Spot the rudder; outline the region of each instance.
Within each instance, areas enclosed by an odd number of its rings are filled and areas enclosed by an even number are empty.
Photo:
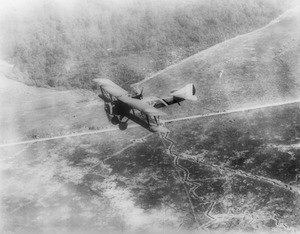
[[[191,84],[188,84],[182,88],[177,90],[172,90],[171,93],[172,96],[186,100],[196,101],[197,99],[196,95],[195,97],[196,89],[194,85],[195,84],[189,83]]]

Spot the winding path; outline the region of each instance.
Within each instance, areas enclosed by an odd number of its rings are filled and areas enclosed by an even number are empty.
[[[196,213],[194,205],[193,205],[190,193],[186,185],[189,181],[189,170],[179,164],[178,159],[179,161],[179,156],[173,153],[172,149],[175,143],[174,141],[169,138],[168,137],[169,133],[164,133],[166,134],[161,133],[163,134],[160,134],[162,141],[165,140],[170,143],[168,147],[167,148],[167,153],[173,161],[174,163],[174,167],[178,176],[182,182],[187,196],[189,201],[190,206],[192,211],[193,216],[198,228],[202,227],[201,226]],[[184,174],[183,178],[181,177],[180,172],[181,170]],[[162,143],[166,146],[164,142]]]
[[[226,174],[230,173],[231,174],[256,180],[266,183],[272,184],[274,186],[279,187],[288,191],[298,194],[300,194],[300,192],[299,188],[290,184],[287,184],[278,180],[258,175],[254,175],[250,173],[240,170],[236,170],[225,166],[212,164],[210,163],[200,161],[193,158],[184,158],[187,160],[194,162],[196,162],[202,165],[208,166],[217,170],[221,172],[220,173],[225,172]]]
[[[233,214],[227,214],[213,215],[211,214],[213,209],[216,204],[216,201],[204,201],[202,197],[197,194],[196,191],[201,185],[200,180],[191,180],[189,170],[180,164],[180,159],[184,159],[195,163],[210,167],[216,170],[220,173],[225,175],[225,177],[208,178],[203,180],[219,179],[223,179],[227,180],[228,175],[240,176],[259,181],[271,184],[282,189],[295,193],[300,194],[299,188],[292,186],[292,183],[288,184],[282,182],[277,180],[262,176],[256,175],[239,170],[235,170],[221,165],[217,165],[201,161],[192,156],[183,157],[175,154],[173,151],[173,147],[175,146],[176,142],[169,138],[169,133],[164,134],[166,135],[161,134],[162,139],[166,140],[170,144],[167,148],[167,152],[169,156],[173,158],[173,161],[175,168],[185,187],[186,193],[189,199],[190,205],[192,209],[194,217],[198,225],[198,227],[207,232],[209,226],[214,223],[219,221],[223,221],[228,218],[237,217]],[[203,213],[209,221],[201,225],[197,219],[197,213],[195,212],[195,208],[191,200],[191,196],[199,200],[200,203],[209,203],[208,209]],[[283,223],[279,225],[279,221],[276,216],[273,216],[274,221],[276,221],[276,226],[282,227],[288,231],[288,226]],[[192,187],[188,190],[186,185],[190,185]],[[294,181],[298,181],[298,175],[297,175]],[[179,175],[182,171],[183,176]]]

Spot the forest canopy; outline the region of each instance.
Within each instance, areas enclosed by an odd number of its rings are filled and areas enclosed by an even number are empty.
[[[1,29],[0,47],[4,58],[15,65],[15,70],[25,78],[26,83],[36,86],[91,89],[95,88],[92,79],[99,77],[105,77],[111,79],[126,88],[131,84],[140,80],[189,56],[225,40],[241,34],[249,32],[265,25],[291,6],[292,0],[285,1],[279,0],[171,0],[87,0],[83,1],[77,0],[61,1],[57,0],[31,1],[19,1],[9,6],[7,11],[3,11],[0,23]]]

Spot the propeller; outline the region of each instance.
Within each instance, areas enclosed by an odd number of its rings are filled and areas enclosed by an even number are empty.
[[[142,89],[139,95],[139,99],[143,99],[143,95],[144,87],[142,87]]]
[[[140,93],[132,97],[132,98],[139,99],[143,99],[143,95],[144,87],[143,87],[140,92]]]

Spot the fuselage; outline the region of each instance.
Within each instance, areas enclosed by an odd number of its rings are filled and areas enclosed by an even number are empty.
[[[110,101],[103,96],[104,95],[99,95],[100,98],[105,102],[104,104],[104,108],[106,112],[108,118],[111,123],[116,124],[119,122],[126,121],[127,123],[128,119],[129,119],[147,129],[152,132],[168,132],[169,130],[165,127],[164,127],[159,118],[159,116],[149,116],[144,114],[144,113],[137,110],[133,110],[132,107],[118,100]]]

